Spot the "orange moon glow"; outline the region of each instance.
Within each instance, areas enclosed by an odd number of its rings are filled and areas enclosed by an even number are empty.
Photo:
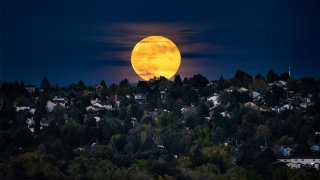
[[[163,76],[169,79],[178,71],[181,61],[181,56],[179,51],[176,45],[170,40],[164,37],[160,36],[150,36],[143,39],[134,46],[131,56],[131,63],[134,70],[141,78],[145,80],[149,80],[150,78]]]

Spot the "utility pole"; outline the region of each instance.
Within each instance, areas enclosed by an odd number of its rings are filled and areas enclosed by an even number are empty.
[[[289,69],[288,73],[291,78],[291,67],[289,67]]]

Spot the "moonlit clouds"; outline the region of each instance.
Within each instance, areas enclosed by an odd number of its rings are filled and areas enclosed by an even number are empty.
[[[274,0],[252,1],[246,4],[239,0],[221,1],[206,1],[201,3],[173,1],[163,1],[156,3],[149,0],[144,0],[140,3],[133,1],[101,1],[97,2],[67,1],[22,1],[5,0],[1,2],[1,34],[0,81],[12,81],[21,80],[25,82],[38,85],[41,79],[46,75],[54,84],[65,85],[81,80],[89,84],[94,84],[103,79],[108,83],[116,82],[120,79],[129,78],[134,82],[134,75],[130,68],[130,54],[135,43],[150,35],[161,35],[170,39],[177,44],[182,56],[182,63],[178,73],[183,76],[189,76],[200,73],[212,80],[222,75],[228,78],[233,76],[236,69],[240,69],[254,75],[258,73],[265,74],[270,68],[279,73],[286,71],[289,66],[293,68],[295,77],[307,76],[320,77],[319,65],[320,33],[320,13],[319,9],[320,1],[282,1]],[[105,76],[102,72],[110,73]]]
[[[111,58],[114,61],[118,61],[120,67],[120,64],[127,64],[129,67],[123,67],[121,75],[124,79],[128,76],[133,77],[132,72],[133,70],[130,66],[130,63],[122,63],[125,62],[130,62],[130,58],[132,50],[135,44],[145,37],[153,35],[160,35],[168,38],[175,42],[181,53],[182,58],[181,65],[178,72],[182,77],[191,76],[198,73],[206,73],[208,68],[217,69],[210,63],[204,64],[201,60],[207,57],[207,63],[212,56],[213,56],[217,53],[222,53],[228,49],[213,43],[209,43],[201,40],[202,33],[210,28],[203,25],[196,24],[174,23],[135,23],[131,22],[129,23],[120,23],[108,25],[101,28],[102,34],[98,37],[96,37],[97,43],[104,43],[108,48],[103,53],[103,57],[101,57],[101,61],[110,61]],[[136,80],[139,76],[130,79]],[[106,69],[111,70],[106,65]],[[112,50],[116,48],[116,51]]]

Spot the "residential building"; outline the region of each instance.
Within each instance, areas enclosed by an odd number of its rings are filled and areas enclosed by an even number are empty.
[[[279,159],[276,161],[284,163],[289,167],[292,168],[300,168],[304,167],[309,168],[314,168],[318,170],[319,170],[320,164],[320,159],[312,158],[288,158],[290,159],[282,158],[284,159]]]
[[[291,147],[281,145],[279,148],[279,152],[280,156],[285,157],[289,157],[291,155],[292,149],[293,148],[289,148]]]
[[[137,103],[138,101],[138,104],[145,104],[146,100],[146,95],[145,95],[141,93],[136,93],[138,94],[134,94],[134,98]]]
[[[54,99],[53,97],[53,100],[49,100],[47,103],[47,106],[46,107],[48,112],[52,112],[54,108],[58,105],[64,108],[66,107],[67,102],[65,98],[58,98],[57,95]]]

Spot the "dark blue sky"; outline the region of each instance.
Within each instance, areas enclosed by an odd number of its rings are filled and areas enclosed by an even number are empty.
[[[135,44],[144,37],[150,35],[161,35],[169,38],[176,43],[182,54],[182,63],[178,73],[183,76],[189,76],[200,73],[211,79],[215,79],[222,75],[230,78],[238,68],[254,75],[261,72],[264,76],[268,70],[272,69],[279,73],[286,71],[290,65],[294,77],[309,76],[320,78],[320,0],[303,0],[259,0],[241,1],[237,0],[215,1],[154,1],[149,0],[137,1],[127,0],[105,1],[25,0],[1,0],[1,48],[0,81],[10,81],[21,80],[27,83],[39,84],[43,77],[47,76],[52,83],[63,85],[82,80],[87,84],[95,84],[104,79],[107,83],[116,82],[127,77],[132,82],[140,80],[132,69],[130,62],[130,53]]]

